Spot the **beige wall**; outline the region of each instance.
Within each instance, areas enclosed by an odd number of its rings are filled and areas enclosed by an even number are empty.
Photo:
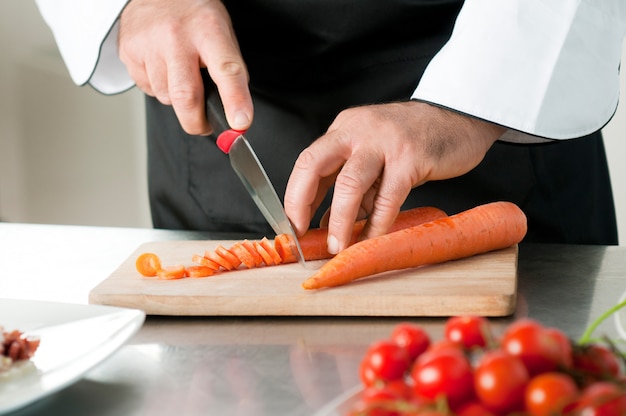
[[[142,95],[136,90],[110,97],[103,96],[89,87],[78,88],[72,83],[59,55],[50,31],[41,18],[33,1],[15,0],[2,0],[0,4],[0,129],[0,220],[16,222],[50,223],[151,227],[147,197],[145,166],[145,133]]]
[[[0,219],[4,221],[150,227],[146,186],[145,167],[144,118],[141,94],[136,89],[118,96],[104,97],[88,87],[78,89],[72,83],[59,57],[49,31],[41,19],[33,1],[3,0],[0,4],[0,144]],[[622,105],[605,131],[622,244],[626,246],[626,162],[626,108]],[[624,73],[622,90],[626,92],[626,73]]]

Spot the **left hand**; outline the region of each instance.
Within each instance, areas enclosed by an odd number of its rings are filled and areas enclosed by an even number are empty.
[[[334,192],[328,219],[329,251],[334,254],[347,247],[354,221],[367,216],[367,224],[360,238],[364,239],[382,235],[389,229],[411,189],[428,181],[452,178],[465,174],[479,164],[490,147],[502,134],[506,128],[421,102],[405,102],[357,107],[345,110],[338,115],[326,133],[301,153],[296,162],[287,185],[284,202],[287,214],[293,223],[298,236],[307,231],[311,218],[334,183]]]

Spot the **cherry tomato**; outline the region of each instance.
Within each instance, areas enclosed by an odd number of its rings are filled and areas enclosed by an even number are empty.
[[[529,375],[525,366],[519,357],[509,354],[501,349],[488,351],[483,355],[478,363],[474,373],[474,385],[476,390],[476,394],[485,407],[495,413],[505,413],[523,409],[524,390],[529,381]]]
[[[545,331],[547,335],[551,337],[557,342],[561,352],[561,355],[559,364],[565,369],[571,368],[573,365],[573,352],[572,341],[568,338],[566,334],[560,330],[556,328],[546,328]]]
[[[411,361],[406,349],[402,347],[390,340],[382,340],[371,345],[368,349],[360,365],[360,376],[361,380],[365,386],[371,386],[379,382],[384,382],[401,379],[410,367]]]
[[[508,353],[519,357],[527,368],[530,376],[534,376],[543,372],[554,371],[563,363],[562,353],[560,343],[555,337],[546,332],[545,328],[534,320],[526,318],[513,323],[504,333],[501,343],[502,348]]]
[[[386,400],[406,400],[410,398],[411,394],[411,389],[402,378],[397,380],[394,380],[380,386],[370,386],[365,388],[361,394],[361,400],[366,403],[370,402]]]
[[[526,411],[532,416],[549,416],[561,414],[563,410],[577,399],[579,394],[579,390],[572,378],[566,374],[554,372],[549,372],[538,375],[531,380],[525,389],[525,403]]]
[[[424,329],[420,326],[408,323],[401,323],[395,327],[391,335],[391,339],[399,345],[407,349],[411,360],[415,360],[418,356],[426,350],[430,344],[430,338]]]
[[[451,341],[445,338],[432,342],[428,348],[426,352],[431,353],[436,352],[440,352],[448,350],[455,353],[463,354],[463,345],[457,342]]]
[[[606,346],[599,344],[588,344],[577,347],[574,353],[574,367],[589,376],[591,380],[597,379],[614,378],[618,376],[620,372],[620,362],[618,357]]]
[[[468,359],[460,352],[450,349],[449,350],[427,351],[418,358],[413,367],[411,374],[414,392],[417,396],[433,400],[444,395],[451,407],[462,404],[473,396],[472,369]]]
[[[497,416],[487,409],[482,403],[478,402],[470,402],[465,404],[458,408],[455,412],[456,416]]]
[[[360,401],[353,406],[347,416],[405,416],[398,407],[396,403],[389,401],[369,402],[367,403]]]
[[[572,410],[567,412],[568,415],[597,416],[622,416],[626,415],[626,391],[615,384],[610,382],[601,382],[593,383],[584,389],[576,405]]]
[[[456,316],[447,320],[444,328],[444,332],[446,339],[455,342],[461,343],[467,350],[475,347],[486,347],[492,336],[489,322],[486,318],[478,316]]]

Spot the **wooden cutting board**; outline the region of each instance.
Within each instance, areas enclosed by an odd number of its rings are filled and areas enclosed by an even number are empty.
[[[216,248],[219,244],[229,248],[234,241],[169,241],[144,243],[108,277],[90,292],[89,303],[142,309],[148,315],[229,316],[446,316],[465,314],[474,314],[486,316],[505,316],[514,313],[516,299],[518,246],[445,263],[384,273],[339,287],[306,292],[300,285],[323,261],[309,262],[308,269],[295,264],[222,272],[206,278],[186,278],[178,280],[163,280],[141,277],[135,268],[135,260],[141,252],[154,252],[160,256],[163,265],[190,264],[192,255]]]

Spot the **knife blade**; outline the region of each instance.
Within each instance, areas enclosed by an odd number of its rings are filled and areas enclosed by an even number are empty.
[[[276,234],[285,234],[290,236],[291,248],[292,252],[302,266],[306,268],[306,263],[299,243],[293,228],[285,212],[282,204],[266,172],[249,142],[241,131],[225,128],[227,125],[218,93],[214,92],[207,100],[207,107],[209,118],[209,122],[215,131],[221,131],[217,139],[217,145],[224,153],[228,154],[231,166],[240,179],[257,206]]]

